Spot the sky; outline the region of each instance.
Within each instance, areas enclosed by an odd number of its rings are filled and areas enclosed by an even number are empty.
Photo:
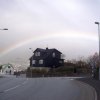
[[[7,28],[9,29],[7,30],[0,30],[0,63],[16,62],[20,63],[22,59],[22,63],[28,62],[31,55],[32,55],[32,51],[28,48],[32,48],[33,52],[36,48],[41,48],[45,49],[46,47],[51,48],[55,48],[62,52],[65,56],[65,59],[78,59],[81,57],[87,57],[94,54],[96,52],[98,52],[98,26],[93,22],[98,21],[100,21],[100,0],[0,0],[0,29]]]

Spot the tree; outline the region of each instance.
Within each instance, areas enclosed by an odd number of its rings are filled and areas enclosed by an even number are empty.
[[[65,54],[61,54],[61,59],[65,59],[66,55]]]
[[[0,65],[0,71],[2,69],[2,65]]]
[[[90,67],[94,68],[98,68],[99,66],[99,57],[98,53],[95,53],[95,54],[89,57],[87,61]]]
[[[99,57],[98,53],[93,54],[95,55],[89,57],[88,59],[88,63],[91,69],[92,75],[92,77],[96,78],[94,79],[99,79],[99,66],[100,62],[99,61]]]

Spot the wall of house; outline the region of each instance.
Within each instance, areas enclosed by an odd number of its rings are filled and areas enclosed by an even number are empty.
[[[57,53],[58,52],[54,52],[56,53],[56,58],[62,59],[61,58],[61,54]]]
[[[33,59],[31,56],[30,62],[30,66],[35,67],[55,67],[62,66],[61,62],[60,64],[59,61],[60,59],[61,61],[61,53],[57,52],[59,51],[54,50],[53,52],[49,52],[49,54],[47,54],[48,56],[44,58],[43,64],[41,64],[40,65],[39,60],[43,58],[41,57],[43,57],[45,52],[41,52],[37,50],[34,52],[34,54]],[[35,52],[36,54],[36,52],[40,52],[40,56],[36,56]],[[32,60],[35,60],[36,61],[35,64],[32,64]],[[55,56],[53,56],[53,53],[55,53]]]
[[[45,66],[48,67],[53,67],[53,62],[52,57],[47,57],[49,58],[45,59]]]
[[[1,71],[2,74],[14,74],[14,70],[11,66],[10,68],[8,67],[3,66],[2,70]]]

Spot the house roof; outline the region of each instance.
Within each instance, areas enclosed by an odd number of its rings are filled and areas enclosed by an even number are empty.
[[[35,54],[36,51],[45,52],[45,49],[37,48],[34,52]]]
[[[61,52],[56,49],[55,48],[51,49],[46,48],[46,49],[37,48],[34,52],[35,53],[36,52],[40,52],[44,53],[43,56],[40,56],[39,59],[43,59],[47,57],[53,52],[55,51],[61,54],[63,54]],[[32,58],[32,57],[37,58],[36,56],[32,56],[30,59]]]
[[[15,68],[11,65],[13,64],[5,64],[3,65],[2,66],[2,70],[6,70],[4,69],[8,68],[9,65],[13,70]]]
[[[55,48],[51,49],[46,48],[46,49],[37,48],[34,52],[38,51],[43,52],[52,52],[56,51],[61,54],[63,54],[61,52],[56,49]]]

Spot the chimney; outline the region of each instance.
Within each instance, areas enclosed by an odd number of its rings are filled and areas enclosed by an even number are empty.
[[[46,50],[48,50],[48,47],[46,47]]]

